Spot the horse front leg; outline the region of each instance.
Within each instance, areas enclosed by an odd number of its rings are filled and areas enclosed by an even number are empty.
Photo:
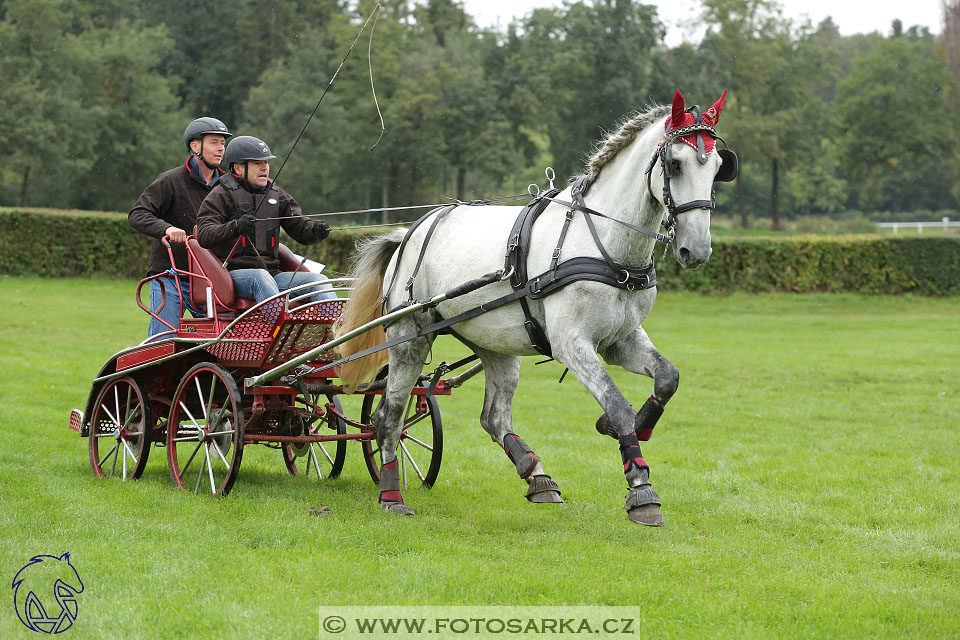
[[[595,346],[585,340],[573,340],[552,346],[554,358],[563,363],[600,404],[606,417],[606,424],[613,432],[618,440],[624,474],[629,488],[624,507],[631,521],[648,526],[662,526],[664,522],[660,507],[660,498],[649,483],[649,467],[642,455],[637,436],[634,431],[635,417],[632,407],[609,375],[596,353]]]
[[[372,416],[372,421],[375,426],[381,459],[379,504],[383,510],[399,515],[414,515],[414,511],[405,504],[402,496],[397,451],[403,426],[403,415],[407,400],[422,371],[433,337],[429,336],[398,345],[389,349],[389,374],[381,402]],[[412,322],[399,322],[388,330],[388,338],[393,333],[399,334],[415,330]]]
[[[651,438],[653,430],[663,413],[665,406],[675,393],[679,383],[679,372],[671,362],[661,355],[642,328],[638,327],[634,333],[612,345],[601,354],[608,363],[621,366],[629,371],[654,378],[654,393],[648,398],[637,413],[634,422],[634,429],[639,441],[647,441]],[[596,427],[599,432],[618,439],[619,434],[611,427],[605,413],[597,420]]]
[[[514,433],[512,423],[512,402],[519,379],[520,357],[500,354],[469,345],[481,359],[485,373],[484,402],[480,420],[482,426],[503,450],[514,465],[518,474],[527,484],[526,498],[533,503],[562,503],[559,487],[545,471],[538,457],[522,439]]]

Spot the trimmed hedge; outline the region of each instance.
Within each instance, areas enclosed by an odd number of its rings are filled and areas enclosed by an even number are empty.
[[[0,208],[0,274],[52,277],[104,276],[116,278],[141,278],[145,276],[152,239],[129,226],[126,214],[106,212],[88,212],[38,209],[16,209]],[[354,251],[355,234],[339,232],[331,235],[314,253],[312,259],[326,264],[328,273],[344,273],[349,265],[349,260]],[[285,238],[284,243],[301,255],[310,250]]]
[[[761,292],[777,291],[798,292],[855,292],[877,294],[896,294],[911,293],[930,296],[960,295],[960,237],[894,238],[875,236],[789,236],[776,238],[714,239],[714,251],[708,263],[696,271],[682,270],[674,259],[657,260],[658,280],[662,288],[724,293],[734,291]]]
[[[662,250],[657,251],[657,270],[660,289],[724,293],[735,291],[852,292],[940,296],[960,294],[960,237],[896,237],[866,236],[799,236],[714,239],[714,252],[709,262],[696,271],[682,271],[672,257],[660,258]],[[97,275],[120,278],[141,278],[145,273],[151,239],[130,228],[125,214],[98,212],[68,212],[56,210],[0,209],[0,274],[56,277]],[[326,264],[328,273],[345,273],[354,250],[355,232],[335,232],[319,247],[313,259]],[[303,255],[308,249],[286,240],[294,251]]]

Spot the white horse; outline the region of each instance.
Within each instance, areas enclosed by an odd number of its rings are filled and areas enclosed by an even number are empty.
[[[632,116],[597,146],[576,189],[568,187],[549,201],[532,228],[525,267],[531,276],[549,271],[559,246],[559,261],[586,256],[616,266],[613,272],[621,287],[590,279],[574,281],[541,298],[527,300],[530,315],[540,326],[555,359],[568,368],[604,409],[596,430],[618,439],[629,489],[625,506],[632,521],[655,526],[663,524],[659,498],[649,483],[649,469],[640,452],[638,439],[647,440],[665,405],[678,389],[678,369],[658,352],[641,325],[655,304],[656,288],[628,275],[651,263],[657,234],[637,233],[637,227],[655,231],[664,223],[672,240],[674,258],[685,268],[697,268],[711,257],[710,221],[715,180],[731,180],[736,174],[736,156],[728,149],[715,149],[716,126],[726,93],[702,115],[698,107],[687,109],[678,90],[670,107],[656,106]],[[435,228],[424,251],[422,246],[434,221],[431,217],[409,230],[376,236],[361,245],[351,274],[358,279],[338,332],[342,335],[409,301],[427,298],[491,271],[505,272],[504,257],[521,206],[459,206],[449,210]],[[526,497],[533,502],[561,502],[559,489],[530,448],[512,431],[511,404],[519,378],[520,356],[538,354],[525,324],[527,318],[518,300],[453,325],[451,332],[478,355],[485,371],[485,396],[480,422],[493,439],[502,447],[528,486]],[[386,511],[412,515],[401,495],[396,455],[405,403],[427,360],[435,333],[389,347],[389,374],[383,398],[373,417],[381,456],[380,504]],[[434,308],[406,315],[386,327],[387,340],[457,315],[512,292],[511,283],[501,279],[469,293],[442,302]],[[637,413],[606,372],[600,357],[607,362],[654,379],[653,394]],[[344,366],[340,377],[349,385],[369,379],[383,362],[369,356]],[[383,340],[383,332],[371,331],[348,342],[342,356]],[[402,251],[397,248],[405,233],[409,235]],[[415,273],[410,290],[402,285]]]

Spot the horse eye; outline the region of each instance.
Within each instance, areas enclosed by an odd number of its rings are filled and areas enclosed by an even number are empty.
[[[672,160],[670,164],[671,164],[671,175],[675,175],[679,173],[681,168],[680,160]]]

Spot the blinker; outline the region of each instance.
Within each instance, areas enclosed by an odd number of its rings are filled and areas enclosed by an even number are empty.
[[[718,153],[722,161],[721,166],[714,179],[715,182],[728,182],[733,180],[737,177],[739,170],[739,166],[737,154],[729,149],[718,149]]]

